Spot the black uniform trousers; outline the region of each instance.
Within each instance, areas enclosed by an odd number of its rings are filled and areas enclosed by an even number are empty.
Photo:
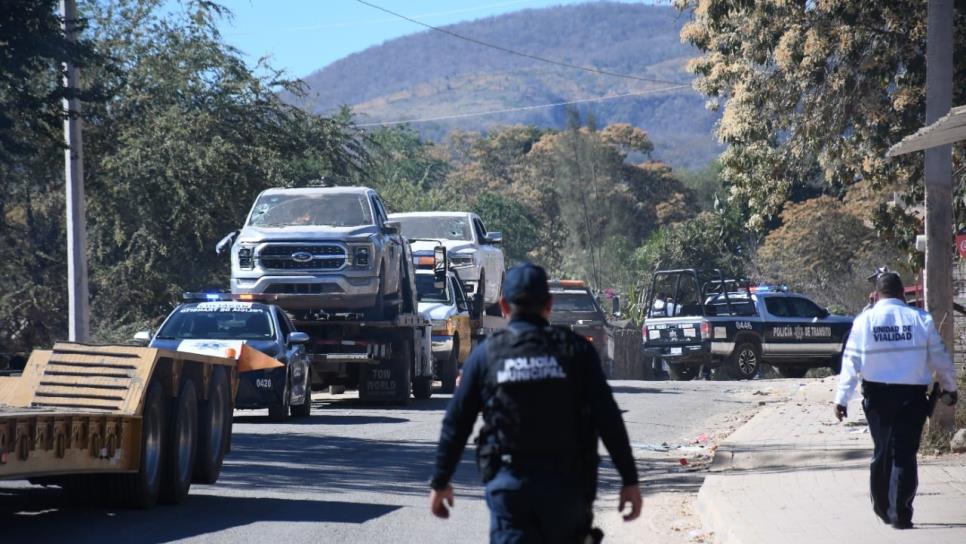
[[[927,387],[918,385],[892,384],[864,381],[862,385],[864,409],[874,444],[873,458],[870,467],[870,487],[873,510],[886,523],[911,523],[913,512],[912,504],[916,493],[918,481],[916,456],[920,445],[922,430],[928,414]]]
[[[554,471],[526,468],[502,467],[486,485],[486,501],[491,513],[490,544],[581,544],[590,533],[593,517],[593,501],[570,475]]]

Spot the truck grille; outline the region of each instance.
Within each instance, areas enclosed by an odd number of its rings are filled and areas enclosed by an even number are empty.
[[[267,244],[259,249],[256,257],[262,269],[291,270],[337,270],[342,268],[347,262],[346,250],[340,246],[332,244],[321,245],[299,244]]]
[[[344,291],[336,284],[322,283],[277,283],[269,285],[265,291],[268,294],[317,294],[340,293]]]

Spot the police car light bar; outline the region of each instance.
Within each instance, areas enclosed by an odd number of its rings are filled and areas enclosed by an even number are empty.
[[[221,292],[185,292],[183,295],[183,299],[187,301],[198,302],[202,302],[207,301],[211,302],[218,301],[231,301],[232,297],[231,293]]]

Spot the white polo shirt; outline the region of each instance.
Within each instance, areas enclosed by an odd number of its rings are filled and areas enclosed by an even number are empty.
[[[929,313],[908,305],[904,301],[893,298],[884,298],[855,318],[848,341],[844,350],[838,388],[835,401],[838,405],[846,405],[860,379],[867,381],[894,384],[930,385],[934,371],[944,391],[956,391],[955,368]]]

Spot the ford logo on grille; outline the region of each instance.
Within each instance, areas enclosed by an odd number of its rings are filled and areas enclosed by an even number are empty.
[[[313,260],[313,256],[311,253],[303,251],[292,253],[291,258],[292,260],[299,263],[305,263],[309,262]]]

